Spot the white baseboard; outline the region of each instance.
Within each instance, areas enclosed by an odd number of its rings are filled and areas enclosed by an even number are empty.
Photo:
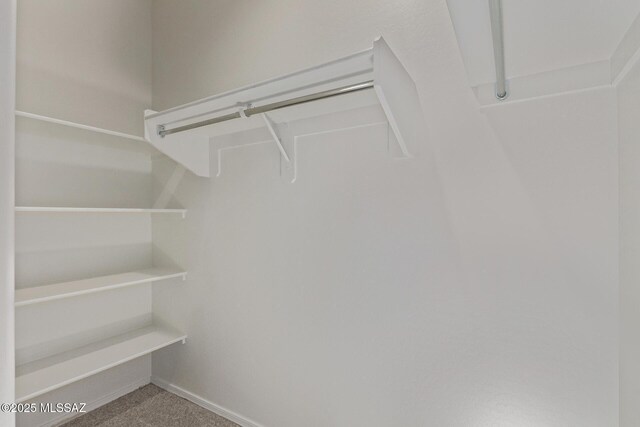
[[[211,402],[195,394],[155,376],[151,376],[151,382],[159,387],[188,400],[197,405],[202,407],[223,417],[238,424],[243,427],[264,427],[264,426],[250,419],[240,415],[219,405]]]
[[[85,409],[86,412],[96,409],[121,397],[150,383],[150,378],[144,378],[133,382],[117,389],[100,398],[90,402],[87,402]],[[85,414],[61,414],[44,423],[39,425],[39,427],[52,427],[71,420]]]

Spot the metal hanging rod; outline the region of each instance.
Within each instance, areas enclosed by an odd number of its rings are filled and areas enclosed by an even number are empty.
[[[506,99],[508,95],[505,67],[504,45],[502,3],[501,0],[489,0],[490,17],[496,74],[496,97],[500,100]]]
[[[373,80],[367,81],[338,88],[307,95],[254,107],[250,107],[236,112],[194,123],[169,129],[165,129],[165,125],[158,125],[157,130],[158,135],[162,137],[168,135],[193,129],[213,124],[267,112],[287,107],[301,104],[331,97],[343,95],[373,88],[374,84]]]

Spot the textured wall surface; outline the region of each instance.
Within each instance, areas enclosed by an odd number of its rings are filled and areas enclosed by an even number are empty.
[[[166,108],[330,60],[369,47],[375,37],[383,34],[417,82],[430,133],[416,160],[394,160],[386,153],[387,132],[384,126],[306,138],[300,143],[298,181],[292,186],[279,176],[278,149],[271,143],[225,152],[223,176],[209,180],[186,176],[173,201],[191,210],[182,228],[154,219],[155,258],[176,260],[190,271],[183,289],[160,284],[154,290],[154,313],[186,330],[190,344],[154,354],[153,375],[264,426],[614,426],[618,424],[618,271],[617,138],[614,90],[602,89],[479,110],[470,88],[444,0],[363,1],[187,1],[155,0],[153,7],[153,108]],[[170,161],[158,160],[153,166],[159,185],[172,171]],[[184,239],[186,254],[174,247],[175,239]]]
[[[151,0],[138,0],[133,2],[126,0],[65,0],[50,2],[34,0],[19,1],[18,16],[18,76],[17,109],[108,129],[141,135],[143,111],[151,104],[151,30],[150,14]]]
[[[620,350],[620,425],[624,427],[633,427],[640,418],[640,341],[638,337],[638,326],[640,322],[640,289],[638,285],[640,278],[640,270],[637,259],[640,255],[640,174],[638,167],[640,160],[640,146],[638,142],[640,127],[637,118],[640,111],[640,67],[637,63],[618,87],[619,134],[620,142]],[[637,44],[640,38],[636,38]]]

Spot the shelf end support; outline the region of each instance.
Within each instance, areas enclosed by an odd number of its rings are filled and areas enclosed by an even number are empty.
[[[271,135],[276,143],[279,150],[282,156],[288,164],[292,162],[282,143],[282,141],[275,128],[275,125],[272,120],[268,117],[266,113],[262,113],[261,115]]]

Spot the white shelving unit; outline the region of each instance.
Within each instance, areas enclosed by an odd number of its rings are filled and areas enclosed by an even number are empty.
[[[148,111],[145,117],[145,136],[154,147],[199,176],[211,177],[210,149],[218,150],[218,175],[220,171],[220,151],[231,146],[254,145],[257,141],[247,138],[242,141],[229,141],[221,137],[262,128],[268,130],[260,142],[273,141],[280,151],[282,163],[290,170],[296,170],[296,141],[298,137],[374,124],[386,121],[402,156],[408,158],[414,156],[427,136],[422,109],[415,83],[398,58],[383,38],[377,38],[370,49],[311,68],[196,101],[160,112]],[[330,121],[316,119],[332,115],[337,119]],[[311,119],[315,122],[308,126],[299,126]]]
[[[150,325],[139,329],[139,322],[123,323],[142,315],[151,317],[146,299],[137,300],[124,315],[118,312],[118,307],[102,307],[100,322],[81,322],[87,307],[82,307],[75,313],[76,302],[73,298],[82,295],[102,293],[112,290],[165,280],[181,278],[185,281],[187,273],[179,268],[154,267],[105,276],[90,277],[85,279],[26,288],[16,289],[14,305],[24,316],[17,330],[25,336],[17,336],[25,345],[16,352],[20,361],[20,351],[37,341],[37,345],[44,345],[41,337],[32,338],[31,332],[43,322],[55,322],[64,318],[66,327],[60,334],[66,345],[41,356],[23,356],[16,370],[16,402],[23,402],[99,373],[178,342],[185,342],[186,335],[167,326]],[[26,148],[37,136],[36,142],[60,142],[64,149],[79,147],[83,151],[87,146],[77,143],[85,143],[105,148],[110,154],[119,150],[139,152],[151,156],[159,154],[143,137],[16,110],[15,116],[24,118]],[[94,215],[178,215],[185,219],[187,210],[166,208],[164,203],[157,203],[151,208],[106,207],[66,206],[14,206],[15,213],[27,216],[39,225],[50,226],[56,215]],[[123,238],[124,230],[111,225],[121,220],[105,216],[91,226],[105,227],[118,235],[113,241]],[[125,222],[134,225],[132,230],[138,231],[138,226],[151,227],[151,218],[127,218]],[[100,164],[120,171],[119,155],[112,155]],[[98,298],[89,303],[97,307],[107,301],[111,304],[120,297],[115,294]],[[103,325],[118,325],[115,331],[134,329],[129,332],[110,337],[103,329]],[[57,312],[58,308],[45,302],[66,299],[64,312]],[[86,340],[77,338],[79,331],[95,338],[96,342],[86,345]],[[82,245],[88,242],[99,245],[106,232],[102,231],[95,236],[96,241],[80,240]],[[135,186],[136,195],[147,196],[142,191],[151,191],[151,186]],[[138,236],[144,236],[142,243],[153,244],[146,230]],[[116,266],[123,262],[123,256],[109,258]],[[49,237],[48,247],[57,248],[57,243]],[[33,152],[25,149],[23,156],[29,160]],[[44,153],[38,160],[47,165],[48,159]],[[137,166],[145,158],[138,156],[133,159]],[[46,282],[46,272],[42,272],[39,283]],[[137,289],[129,289],[133,295],[143,295]],[[38,243],[38,235],[30,237],[30,241]],[[97,181],[104,187],[111,184],[106,181]],[[78,318],[79,327],[71,326]],[[82,153],[95,153],[101,151],[89,150]],[[31,195],[31,200],[38,200],[37,196]],[[36,262],[33,267],[37,269],[41,266]],[[98,167],[89,161],[89,167]],[[74,268],[73,262],[69,262],[69,267]],[[120,271],[126,271],[130,265]]]
[[[15,306],[21,306],[40,303],[54,300],[110,290],[119,288],[175,278],[179,278],[186,279],[186,272],[174,269],[160,268],[147,269],[119,274],[98,277],[74,281],[27,288],[17,289],[15,293]]]
[[[154,326],[150,326],[127,333],[67,352],[23,365],[17,367],[16,388],[16,401],[20,403],[124,363],[172,344],[186,340],[187,336],[181,333]]]

